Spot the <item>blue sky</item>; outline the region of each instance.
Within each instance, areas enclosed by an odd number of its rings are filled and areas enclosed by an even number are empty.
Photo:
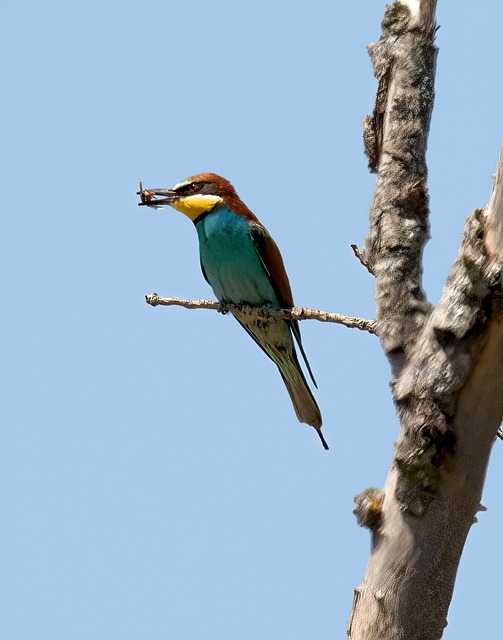
[[[298,424],[276,369],[233,320],[211,312],[147,307],[144,293],[208,299],[212,295],[199,270],[196,234],[190,222],[172,209],[159,212],[137,207],[136,184],[167,187],[195,172],[212,170],[226,176],[271,232],[282,250],[297,304],[373,318],[373,281],[352,255],[350,243],[363,243],[374,182],[361,149],[361,117],[372,110],[376,86],[364,45],[378,38],[384,3],[191,2],[10,2],[3,24],[2,53],[8,99],[1,125],[8,152],[2,171],[4,208],[1,255],[4,309],[0,468],[0,637],[11,640],[317,640],[344,637],[353,591],[363,575],[369,549],[369,533],[358,528],[352,514],[354,494],[384,483],[398,427],[388,388],[389,368],[375,338],[337,326],[302,322],[303,341],[320,388],[317,394],[331,451],[324,452],[313,429]],[[502,133],[501,36],[503,6],[495,0],[474,4],[464,1],[439,4],[437,95],[429,146],[432,238],[425,252],[425,289],[435,302],[457,251],[466,214],[487,202]],[[495,443],[483,501],[487,509],[469,535],[449,616],[445,640],[496,640],[501,637],[501,557],[503,444]]]

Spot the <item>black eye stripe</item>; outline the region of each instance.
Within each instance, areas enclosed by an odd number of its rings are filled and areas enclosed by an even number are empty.
[[[187,195],[191,193],[196,193],[201,190],[209,183],[205,182],[190,182],[187,184],[182,185],[174,190],[181,195]]]
[[[188,184],[187,184],[180,187],[176,189],[177,193],[182,194],[194,193],[200,190],[204,185],[204,183],[201,183],[193,182]]]

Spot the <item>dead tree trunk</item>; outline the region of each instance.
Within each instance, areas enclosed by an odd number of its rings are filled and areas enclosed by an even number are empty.
[[[372,530],[371,554],[361,585],[356,589],[347,636],[353,640],[435,640],[442,636],[464,542],[478,510],[491,448],[503,416],[503,150],[499,159],[489,204],[468,216],[459,254],[448,277],[440,302],[434,306],[427,302],[422,287],[421,255],[429,234],[429,209],[425,155],[434,94],[436,48],[434,44],[436,0],[408,0],[387,6],[382,25],[382,37],[368,48],[379,86],[373,115],[364,120],[364,140],[370,168],[378,174],[370,214],[370,231],[364,245],[363,260],[375,276],[378,336],[392,367],[392,392],[401,426],[392,464],[383,490],[368,490],[355,499],[358,522]]]

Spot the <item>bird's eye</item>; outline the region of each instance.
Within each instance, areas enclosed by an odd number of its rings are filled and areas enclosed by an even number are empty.
[[[201,190],[204,184],[200,182],[192,182],[190,183],[183,184],[176,189],[176,192],[181,195],[186,195],[190,194],[195,193]]]

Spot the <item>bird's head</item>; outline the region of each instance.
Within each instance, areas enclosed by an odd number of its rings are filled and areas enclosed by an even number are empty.
[[[190,177],[176,184],[170,189],[142,189],[138,192],[142,199],[141,205],[156,207],[164,205],[168,205],[183,213],[193,221],[196,221],[199,217],[212,211],[220,202],[231,206],[237,202],[242,205],[231,183],[224,178],[213,173],[202,173]]]

